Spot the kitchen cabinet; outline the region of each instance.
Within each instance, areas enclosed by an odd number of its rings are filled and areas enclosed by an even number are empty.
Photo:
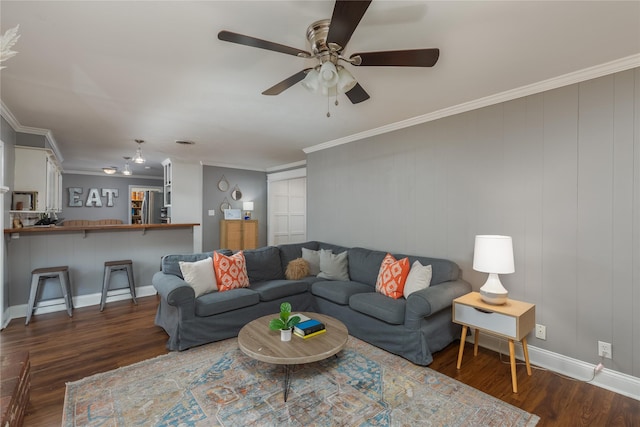
[[[60,212],[62,209],[62,174],[56,158],[51,150],[39,148],[16,146],[15,151],[14,184],[14,191],[19,192],[31,192],[36,194],[35,205],[33,211],[40,212]]]

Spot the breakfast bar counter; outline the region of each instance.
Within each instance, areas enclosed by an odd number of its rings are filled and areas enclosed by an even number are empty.
[[[92,231],[141,230],[144,231],[150,229],[165,229],[188,228],[200,225],[196,223],[173,223],[169,224],[124,224],[102,225],[72,226],[59,226],[55,225],[35,226],[5,229],[4,234],[23,233],[43,233],[60,232],[79,231],[83,232]]]
[[[134,277],[138,296],[153,295],[155,291],[151,283],[152,276],[160,269],[162,255],[192,253],[194,249],[195,231],[200,225],[195,223],[172,223],[168,224],[127,224],[73,226],[36,226],[4,229],[4,241],[6,258],[5,283],[8,288],[8,303],[12,318],[24,316],[29,296],[31,273],[34,269],[68,265],[74,307],[99,305],[101,294],[105,261],[132,259]],[[120,275],[113,275],[113,290],[107,300],[106,312],[110,301],[128,298],[129,292]],[[44,286],[42,300],[51,298],[54,304],[57,298],[62,301],[60,287],[51,282]],[[39,309],[35,314],[64,309],[64,304],[60,307]],[[122,284],[122,295],[117,295]]]

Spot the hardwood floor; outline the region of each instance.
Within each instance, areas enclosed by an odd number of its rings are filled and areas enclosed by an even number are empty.
[[[108,303],[102,314],[97,306],[76,309],[72,319],[62,312],[33,316],[29,326],[24,326],[24,319],[15,319],[0,334],[0,349],[3,354],[27,349],[30,353],[32,376],[31,398],[25,418],[24,426],[59,426],[61,422],[66,382],[75,381],[93,374],[110,370],[167,353],[165,346],[167,337],[163,330],[153,324],[158,297],[139,298],[137,307],[129,301]],[[518,366],[518,394],[511,393],[510,365],[501,363],[497,353],[481,348],[477,357],[473,358],[471,346],[466,349],[461,371],[456,369],[458,341],[435,355],[431,368],[541,417],[540,426],[640,426],[640,401],[616,394],[592,385],[566,379],[547,371],[534,370],[531,377],[527,376],[524,366]]]

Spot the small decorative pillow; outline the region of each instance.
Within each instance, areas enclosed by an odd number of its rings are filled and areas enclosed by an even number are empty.
[[[349,281],[348,268],[348,253],[345,251],[339,254],[333,254],[331,250],[320,249],[320,273],[316,276],[330,280],[345,281]]]
[[[309,263],[305,259],[301,258],[297,258],[289,262],[285,273],[285,277],[289,280],[299,280],[309,275]]]
[[[226,256],[214,251],[214,264],[215,274],[218,285],[219,291],[225,291],[238,288],[249,287],[249,281],[246,268],[246,264],[243,252],[239,251],[231,256]]]
[[[387,254],[381,264],[376,284],[376,291],[382,294],[395,299],[402,297],[405,284],[410,268],[408,258],[404,258],[400,260],[396,260],[391,254]]]
[[[417,259],[412,265],[406,280],[403,292],[404,297],[407,298],[412,293],[421,289],[425,289],[430,286],[432,275],[432,265],[423,266]]]
[[[302,248],[302,258],[308,262],[309,266],[309,275],[317,276],[320,272],[320,251],[317,251],[305,248]]]
[[[194,262],[179,261],[179,266],[185,281],[194,289],[196,299],[201,295],[212,292],[217,291],[217,286],[212,259],[210,256],[209,258]]]

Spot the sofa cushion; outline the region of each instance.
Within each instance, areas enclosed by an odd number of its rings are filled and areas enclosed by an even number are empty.
[[[302,258],[308,262],[309,266],[309,275],[317,276],[320,272],[320,251],[317,251],[306,248],[302,248]]]
[[[185,254],[172,254],[163,256],[161,260],[161,269],[163,273],[167,274],[171,274],[179,277],[184,279],[180,267],[179,262],[195,262],[203,260],[209,257],[213,257],[213,252],[203,252],[205,253]]]
[[[179,261],[179,265],[184,279],[194,290],[195,296],[196,298],[208,292],[213,292],[218,291],[214,270],[212,257],[208,257],[203,260],[192,262]]]
[[[408,257],[411,265],[417,260],[424,266],[431,265],[432,267],[432,271],[431,286],[448,281],[454,281],[459,279],[460,271],[458,265],[452,261],[443,259],[415,256],[400,254],[393,254],[397,259],[401,258]]]
[[[251,250],[244,250],[243,252],[246,262],[246,268],[249,280],[251,283],[260,281],[284,279],[284,271],[282,268],[279,249],[274,246],[269,246]]]
[[[274,280],[268,281],[253,283],[251,285],[251,289],[257,293],[258,293],[261,301],[270,301],[282,298],[285,298],[292,295],[303,293],[308,291],[309,287],[308,283],[304,281]]]
[[[290,261],[302,257],[302,247],[307,248],[313,250],[318,250],[318,242],[314,241],[308,241],[310,242],[299,243],[283,244],[276,246],[280,251],[281,265],[282,271],[286,271],[286,268]]]
[[[227,291],[232,289],[249,287],[249,280],[247,275],[245,258],[242,251],[241,251],[231,256],[226,256],[218,253],[214,253],[214,268],[219,291]]]
[[[402,297],[405,284],[410,269],[410,265],[407,257],[398,260],[390,254],[387,254],[384,259],[379,269],[379,273],[376,283],[376,291],[386,296],[396,299]]]
[[[213,257],[213,252],[202,252],[204,253],[186,254],[171,254],[163,256],[161,260],[161,271],[166,274],[171,274],[179,277],[182,279],[184,278],[180,270],[179,261],[190,262],[194,262],[202,260],[208,257]],[[228,256],[232,254],[232,252],[225,249],[215,251]]]
[[[350,281],[321,281],[313,283],[311,289],[313,295],[320,297],[340,305],[348,305],[350,297],[355,294],[373,292],[370,286],[358,282]]]
[[[299,258],[294,260],[289,263],[285,272],[285,278],[288,280],[299,280],[306,277],[310,275],[309,268],[309,262],[302,258]]]
[[[381,264],[387,253],[385,252],[357,247],[349,249],[349,275],[352,281],[356,281],[370,285],[373,289],[375,287],[378,274]]]
[[[430,286],[432,273],[432,265],[423,266],[417,259],[412,265],[406,281],[403,294],[406,299],[412,293],[426,288]]]
[[[333,254],[331,250],[320,249],[320,273],[316,276],[330,280],[347,281],[349,280],[348,269],[348,252],[344,251],[338,254]]]
[[[195,311],[196,315],[201,317],[210,316],[258,304],[260,300],[258,293],[248,288],[240,288],[222,292],[217,292],[205,294],[195,300]]]
[[[405,298],[393,299],[378,293],[373,293],[369,292],[352,295],[349,300],[349,307],[354,310],[393,325],[400,325],[404,324],[406,302]]]

